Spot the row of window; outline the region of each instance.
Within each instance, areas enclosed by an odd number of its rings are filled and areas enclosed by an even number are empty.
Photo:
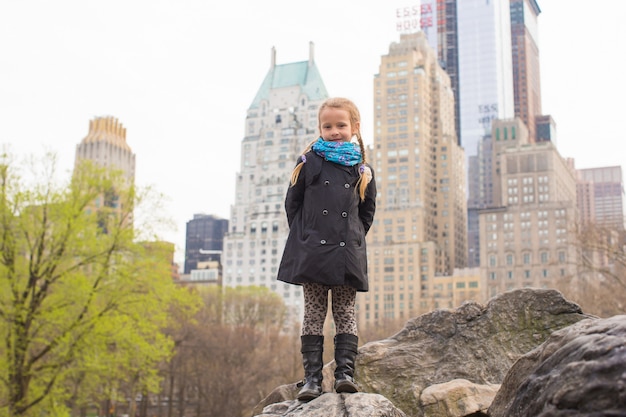
[[[566,209],[559,208],[554,210],[554,216],[558,218],[566,216]],[[498,222],[498,214],[492,213],[485,216],[485,217],[488,222]],[[505,221],[511,221],[515,219],[514,213],[504,213],[501,218]],[[548,217],[549,213],[547,210],[539,210],[535,212],[539,218],[543,218]],[[530,219],[531,215],[530,211],[519,212],[519,217],[522,219]],[[491,223],[495,225],[497,223]]]
[[[539,271],[539,278],[550,278],[550,270],[545,268]],[[514,271],[510,270],[505,272],[504,277],[510,280],[514,279],[517,274]],[[533,278],[531,270],[523,270],[521,272],[523,279],[529,279]],[[489,281],[496,281],[499,279],[497,271],[489,271]],[[559,276],[565,276],[566,272],[565,268],[560,268],[558,272]]]
[[[550,253],[547,251],[541,251],[539,254],[539,259],[540,263],[545,264],[550,262]],[[532,252],[525,252],[521,254],[522,263],[525,265],[530,265],[532,262]],[[567,260],[567,255],[565,250],[558,250],[557,253],[557,260],[559,264],[564,264]],[[507,253],[504,258],[505,262],[504,265],[511,266],[515,264],[515,254],[511,253]],[[498,266],[498,261],[497,263],[498,256],[495,254],[488,255],[489,263],[489,267],[494,267]]]

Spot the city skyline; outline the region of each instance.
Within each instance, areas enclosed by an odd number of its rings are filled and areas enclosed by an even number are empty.
[[[21,157],[48,149],[59,153],[61,170],[71,172],[75,147],[87,134],[90,119],[112,115],[128,129],[127,142],[137,156],[137,185],[153,185],[172,200],[166,207],[178,230],[164,233],[163,238],[177,244],[177,262],[184,250],[185,223],[197,212],[229,218],[240,160],[239,149],[244,135],[246,111],[270,66],[271,48],[276,46],[277,64],[307,61],[309,41],[315,44],[315,59],[331,96],[344,95],[354,100],[362,111],[365,142],[372,144],[372,81],[381,56],[400,36],[397,13],[419,2],[319,3],[315,9],[301,13],[297,4],[275,0],[264,7],[254,2],[215,5],[202,2],[176,3],[104,3],[23,1],[0,4],[0,36],[6,41],[0,44],[0,142]],[[622,22],[626,17],[626,4],[601,0],[594,8],[581,1],[540,1],[539,42],[542,80],[542,112],[554,116],[558,134],[557,146],[562,156],[574,158],[578,169],[625,164],[618,132],[618,101],[626,92],[617,72],[625,59],[617,54],[620,39],[626,39]],[[230,32],[233,39],[219,34]]]

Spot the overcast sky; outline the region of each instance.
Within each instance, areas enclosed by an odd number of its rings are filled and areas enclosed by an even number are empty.
[[[174,220],[177,230],[163,230],[163,239],[177,243],[177,262],[183,260],[185,226],[195,213],[206,213],[228,218],[239,164],[239,147],[244,134],[246,112],[270,66],[271,47],[277,47],[277,64],[308,60],[309,41],[315,44],[315,60],[330,95],[351,97],[361,109],[363,133],[367,143],[371,143],[373,75],[377,73],[381,55],[387,55],[389,44],[398,40],[396,9],[417,5],[420,0],[317,0],[313,3],[288,0],[55,0],[0,0],[0,143],[18,155],[42,154],[45,149],[58,153],[62,172],[70,176],[76,146],[87,134],[91,118],[114,115],[127,129],[127,142],[137,157],[136,183],[141,186],[151,185],[169,197],[166,216]],[[538,0],[541,10],[539,25],[543,114],[552,114],[557,124],[559,150],[564,157],[573,157],[578,168],[620,165],[626,170],[624,115],[626,92],[625,81],[626,1],[617,0]]]

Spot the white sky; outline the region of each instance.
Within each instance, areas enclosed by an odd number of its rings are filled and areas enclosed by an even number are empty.
[[[373,77],[390,43],[398,41],[396,9],[416,5],[420,0],[317,0],[311,3],[291,0],[56,0],[0,0],[0,145],[8,144],[15,155],[41,155],[45,149],[58,153],[62,171],[69,176],[73,165],[75,147],[86,136],[91,118],[114,115],[127,128],[127,141],[137,157],[136,184],[152,186],[170,198],[165,215],[173,220],[178,230],[164,230],[162,238],[177,244],[177,261],[183,261],[185,226],[195,213],[206,213],[228,218],[230,205],[234,202],[235,175],[239,168],[239,147],[244,134],[246,112],[270,66],[271,47],[277,48],[277,64],[307,60],[310,40],[315,43],[315,59],[330,96],[348,96],[360,106],[364,138],[371,144]],[[539,21],[543,114],[552,114],[557,124],[559,149],[564,157],[573,157],[578,168],[620,165],[626,170],[625,128],[618,121],[624,119],[626,51],[626,2],[619,0],[537,0],[542,10]]]

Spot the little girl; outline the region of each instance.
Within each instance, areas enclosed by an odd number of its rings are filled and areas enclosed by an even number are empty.
[[[366,163],[364,147],[360,132],[360,114],[354,103],[344,98],[330,98],[322,104],[318,113],[320,138],[310,144],[300,157],[291,177],[291,183],[286,196],[285,207],[290,230],[278,273],[278,280],[302,286],[304,295],[304,314],[301,337],[301,348],[305,377],[297,397],[301,401],[308,401],[322,395],[323,330],[328,304],[328,291],[332,293],[332,312],[336,328],[335,343],[335,392],[358,392],[354,379],[355,361],[358,344],[355,301],[357,291],[368,291],[368,285],[365,237],[372,223],[375,210],[376,187],[371,167]],[[358,143],[351,142],[355,135]]]

